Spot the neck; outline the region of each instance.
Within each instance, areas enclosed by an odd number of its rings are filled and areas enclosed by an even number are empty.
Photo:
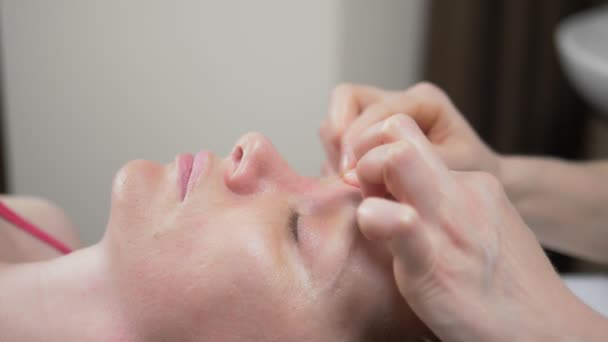
[[[129,330],[128,322],[124,319],[115,293],[107,276],[106,267],[100,246],[96,245],[46,262],[11,265],[0,269],[0,327],[2,341],[130,341],[134,340]]]

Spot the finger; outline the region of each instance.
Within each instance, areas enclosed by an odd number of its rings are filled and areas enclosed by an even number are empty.
[[[344,84],[336,87],[332,92],[328,116],[330,120],[330,129],[337,135],[342,135],[345,130],[355,118],[359,115],[362,110],[371,104],[382,99],[384,91],[375,87],[359,85]]]
[[[394,96],[393,100],[403,104],[402,112],[412,117],[424,133],[427,134],[449,113],[456,110],[446,94],[439,87],[427,82],[421,82]]]
[[[325,119],[323,122],[319,130],[319,136],[326,154],[327,160],[327,168],[331,169],[332,172],[335,173],[339,170],[339,162],[340,154],[339,143],[339,139],[332,138],[331,133],[329,126],[329,120]],[[326,166],[324,163],[324,169]]]
[[[336,173],[334,169],[332,167],[329,161],[325,161],[322,166],[321,169],[321,175],[324,177],[334,176]]]
[[[359,189],[361,185],[358,178],[356,171],[356,169],[354,169],[349,171],[342,176],[342,179],[345,183],[355,187],[359,187]],[[384,194],[378,194],[380,195],[375,195],[380,197]]]
[[[407,131],[405,125],[408,118],[405,114],[395,114],[382,121],[378,122],[368,128],[356,139],[352,143],[352,151],[353,157],[356,161],[360,159],[370,150],[375,147],[405,139],[407,138]]]
[[[371,105],[364,110],[359,117],[356,118],[344,133],[341,140],[341,157],[340,170],[343,172],[352,168],[353,168],[356,163],[356,158],[353,151],[353,146],[364,131],[369,127],[374,125],[395,114],[395,109],[389,106],[385,103],[379,102]]]
[[[343,135],[350,125],[361,113],[365,108],[375,102],[380,101],[383,97],[384,91],[373,87],[357,85],[344,84],[338,86],[333,90],[330,101],[329,112],[322,126],[321,132],[321,138],[326,150],[331,157],[332,165],[336,170],[339,170],[339,161],[340,157],[333,157],[336,150],[338,154],[341,150],[341,142]]]
[[[364,155],[358,163],[356,169],[358,180],[364,196],[377,195],[381,186],[399,202],[411,204],[423,213],[432,213],[437,209],[442,191],[448,191],[451,186],[450,175],[432,168],[421,155],[418,148],[407,140],[400,140],[393,143],[379,146],[374,148]]]
[[[360,138],[355,143],[353,148],[354,159],[358,160],[371,149],[377,146],[394,142],[401,140],[409,140],[420,152],[422,157],[431,167],[439,172],[443,173],[447,173],[447,168],[438,154],[436,149],[431,143],[411,117],[403,114],[395,114],[387,119],[374,125],[364,132]]]
[[[449,121],[455,117],[449,113],[457,111],[447,96],[437,87],[428,83],[420,83],[401,92],[395,92],[385,96],[383,103],[374,105],[368,108],[357,118],[352,123],[345,133],[341,143],[342,147],[342,154],[341,159],[353,160],[351,143],[355,140],[369,127],[397,113],[403,113],[413,118],[416,123],[426,135],[432,135],[435,128],[445,128],[440,126],[445,125],[449,125]],[[354,166],[351,162],[350,167]]]
[[[434,251],[431,237],[432,231],[426,227],[415,209],[411,206],[380,198],[368,198],[362,202],[357,211],[357,221],[360,229],[364,236],[371,240],[387,241],[394,258],[395,275],[400,291],[413,280],[423,277],[431,270],[434,262]],[[404,296],[407,291],[401,291]]]

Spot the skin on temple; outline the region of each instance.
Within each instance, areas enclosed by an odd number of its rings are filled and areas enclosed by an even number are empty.
[[[64,257],[34,263],[9,265],[0,271],[0,328],[3,341],[43,340],[48,341],[82,340],[93,341],[235,341],[240,340],[257,341],[353,341],[379,338],[406,340],[428,334],[398,292],[392,275],[391,256],[383,245],[365,240],[355,225],[355,210],[361,200],[359,190],[336,179],[321,181],[300,176],[291,170],[266,138],[254,133],[240,138],[232,154],[223,160],[211,154],[202,174],[183,193],[180,185],[179,158],[166,166],[142,160],[130,162],[119,171],[113,183],[111,211],[106,234],[100,243]],[[290,224],[297,212],[297,240]]]

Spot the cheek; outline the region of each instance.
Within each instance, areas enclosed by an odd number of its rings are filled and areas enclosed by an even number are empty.
[[[182,227],[185,221],[180,221],[180,228],[164,230],[163,234],[145,234],[127,250],[123,249],[122,258],[116,262],[121,293],[128,312],[135,317],[141,318],[140,326],[147,330],[167,324],[179,324],[188,329],[237,320],[253,321],[248,313],[255,313],[261,317],[269,317],[281,303],[281,291],[276,291],[281,278],[262,239],[247,233],[245,226],[229,231],[227,222],[209,221],[207,225],[197,227],[198,234],[190,223]]]
[[[198,238],[184,235],[177,239],[169,234],[161,236],[151,233],[129,237],[125,240],[112,244],[112,270],[116,278],[117,291],[121,297],[121,302],[128,315],[134,318],[137,329],[141,332],[153,336],[155,332],[177,329],[183,330],[192,328],[190,322],[194,317],[201,316],[195,311],[204,301],[206,288],[212,283],[206,275],[211,267],[205,252],[198,245]]]

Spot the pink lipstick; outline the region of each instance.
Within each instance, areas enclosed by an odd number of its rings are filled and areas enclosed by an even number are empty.
[[[185,191],[184,197],[198,184],[199,180],[205,169],[208,163],[209,159],[209,151],[200,151],[195,155],[191,165],[191,171],[189,175]]]

